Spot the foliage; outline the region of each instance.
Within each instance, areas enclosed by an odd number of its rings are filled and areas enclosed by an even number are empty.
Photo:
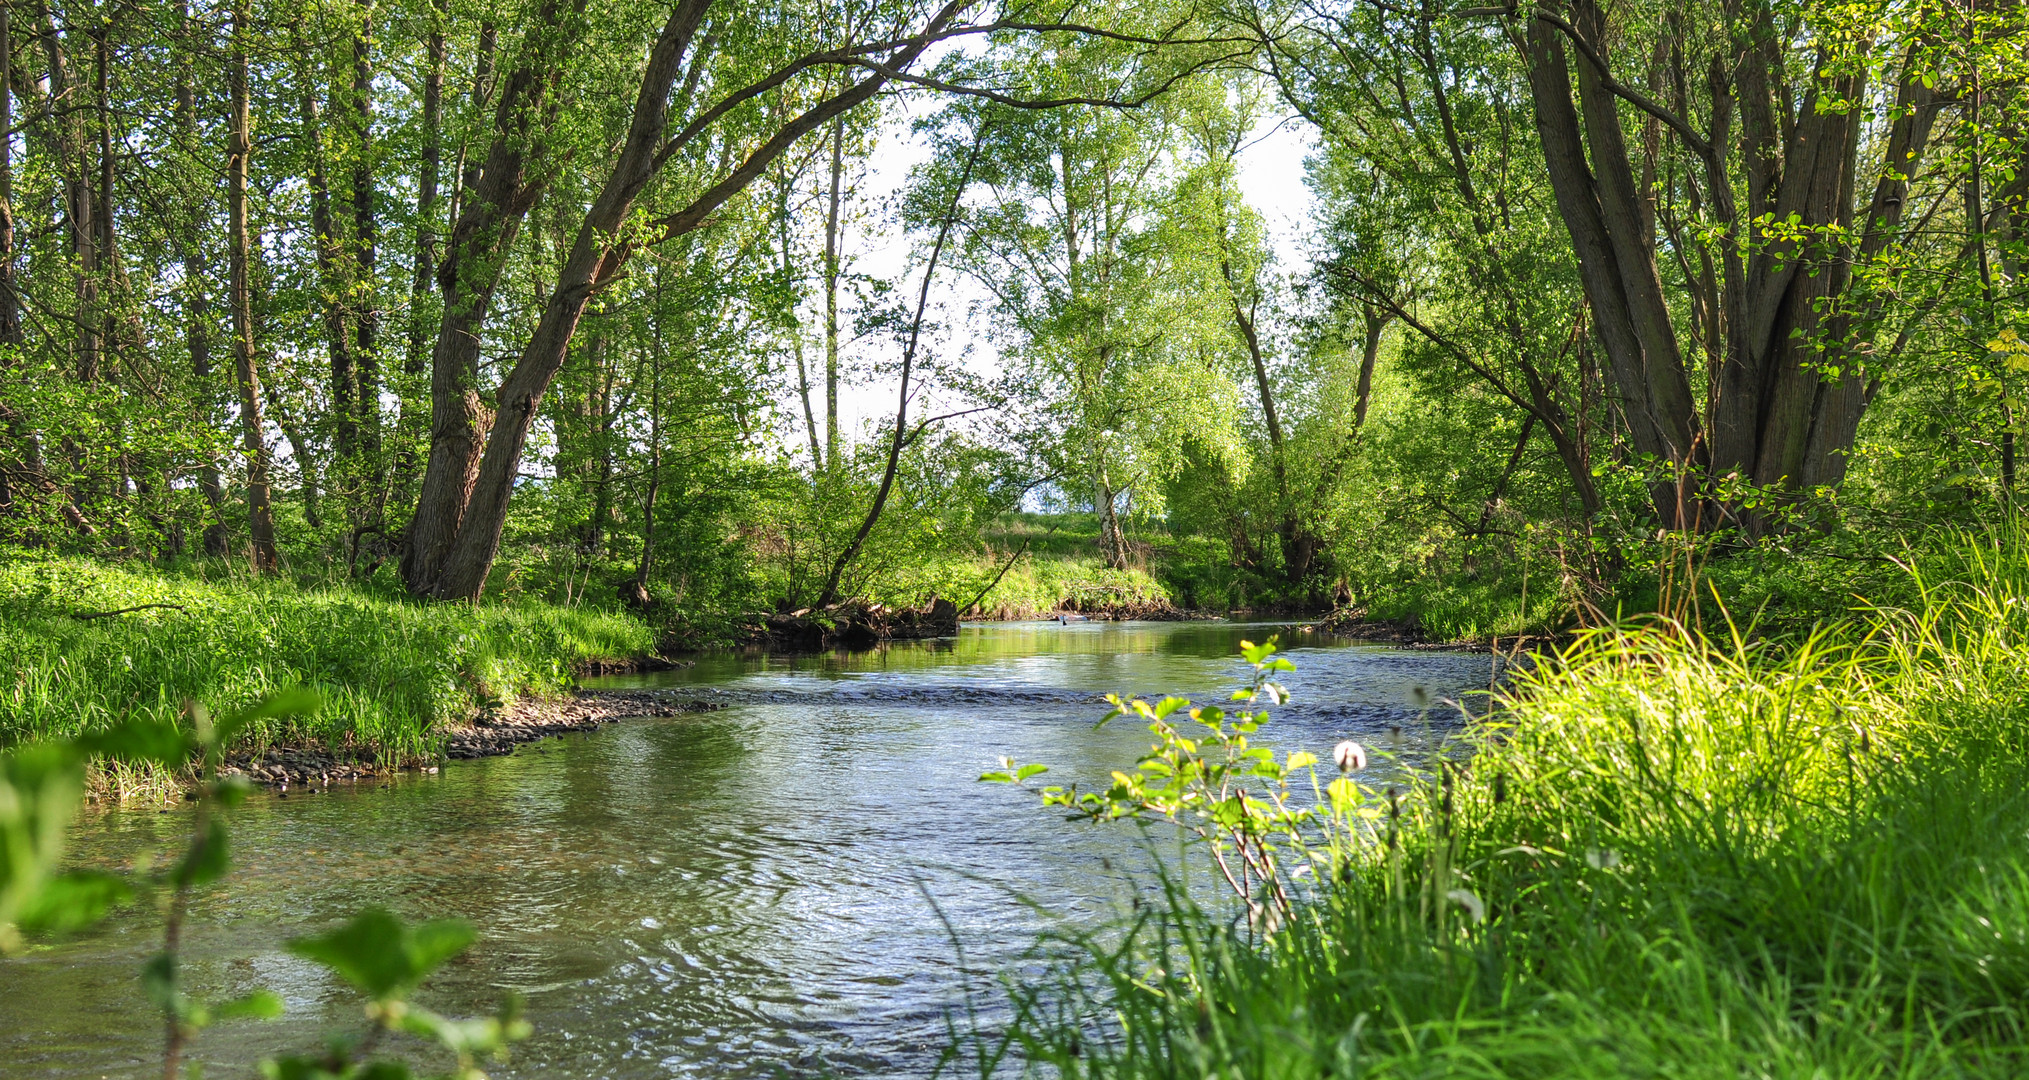
[[[1307,886],[1288,921],[1265,939],[1245,932],[1177,878],[1125,925],[1066,939],[1053,977],[1015,985],[1016,1021],[1003,1047],[1064,1076],[1684,1075],[2013,1075],[2022,1069],[2024,967],[2014,931],[2029,900],[2029,867],[2012,839],[2028,826],[2020,654],[2029,631],[2029,544],[2016,532],[1968,537],[1907,575],[1913,607],[1869,606],[1852,620],[1779,641],[1700,635],[1663,620],[1593,631],[1517,677],[1494,715],[1423,758],[1390,763],[1391,798],[1359,784],[1368,811],[1334,851],[1336,873],[1283,873],[1285,887]]]
[[[313,717],[260,717],[237,736],[253,743],[309,738],[341,752],[370,753],[395,762],[432,752],[444,726],[462,720],[476,707],[531,692],[556,692],[569,686],[575,664],[588,659],[638,656],[654,646],[651,631],[639,620],[607,611],[541,605],[432,606],[348,585],[305,586],[253,578],[200,563],[181,573],[17,551],[0,563],[0,640],[7,654],[0,675],[0,744],[65,737],[107,728],[127,718],[175,723],[188,699],[205,699],[236,710],[292,685],[321,686],[332,706]]]
[[[1284,887],[1283,846],[1293,844],[1301,856],[1310,809],[1291,806],[1290,776],[1315,765],[1316,755],[1298,750],[1279,763],[1273,750],[1248,742],[1270,720],[1266,708],[1229,714],[1218,706],[1194,706],[1189,700],[1168,696],[1155,704],[1108,695],[1114,709],[1100,724],[1122,716],[1144,720],[1157,741],[1131,772],[1115,771],[1110,788],[1097,792],[1053,785],[1041,788],[1042,805],[1066,808],[1072,820],[1103,821],[1152,818],[1172,822],[1199,840],[1230,889],[1249,905],[1250,923],[1264,923],[1271,903],[1278,923],[1290,914],[1290,898]],[[1241,656],[1252,669],[1251,684],[1233,693],[1232,701],[1271,705],[1286,702],[1288,693],[1273,677],[1295,667],[1287,658],[1276,657],[1274,643],[1241,642]],[[1003,760],[1003,770],[982,774],[983,782],[1020,783],[1047,771],[1047,766]],[[1354,799],[1351,787],[1334,787],[1335,805]],[[1193,726],[1187,733],[1173,717],[1187,717]]]
[[[224,1002],[199,1002],[186,996],[180,979],[180,931],[197,887],[222,880],[230,870],[228,816],[252,790],[242,776],[218,774],[226,750],[245,732],[269,720],[318,712],[325,704],[316,693],[293,688],[216,721],[202,705],[185,702],[185,726],[139,715],[86,735],[0,752],[0,953],[20,947],[22,930],[51,932],[83,928],[139,889],[167,893],[164,947],[140,971],[141,986],[165,1018],[164,1073],[178,1077],[189,1041],[215,1022],[280,1016],[284,1001],[267,989]],[[504,1057],[508,1045],[530,1033],[511,996],[496,1017],[453,1021],[405,1000],[432,971],[468,948],[475,936],[471,926],[457,920],[437,920],[410,927],[384,909],[372,908],[325,934],[293,940],[290,951],[327,968],[367,997],[368,1034],[333,1038],[322,1052],[263,1061],[260,1072],[271,1080],[401,1080],[412,1075],[406,1063],[372,1059],[381,1034],[405,1033],[423,1038],[454,1057],[454,1080],[484,1080],[476,1064],[485,1056]],[[102,873],[77,871],[51,877],[80,792],[84,760],[102,756],[179,773],[194,766],[199,772],[191,834],[183,851],[158,871],[137,871],[134,883]]]

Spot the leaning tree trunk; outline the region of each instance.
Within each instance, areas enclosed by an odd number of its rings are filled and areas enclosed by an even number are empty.
[[[899,471],[900,457],[912,438],[908,428],[908,405],[911,393],[911,381],[930,294],[937,267],[958,219],[964,192],[968,187],[982,147],[978,132],[960,178],[954,186],[925,267],[917,304],[902,358],[896,410],[886,462],[878,490],[852,540],[833,563],[818,600],[819,607],[837,603],[844,574],[859,554],[884,512]]]
[[[412,594],[436,595],[446,557],[456,539],[478,473],[483,431],[491,420],[477,388],[480,335],[506,259],[522,221],[544,190],[542,175],[528,176],[536,129],[561,62],[561,43],[551,42],[548,49],[532,45],[501,87],[492,130],[495,134],[483,167],[462,199],[437,279],[443,295],[443,310],[431,358],[431,445],[416,510],[405,536],[401,561],[402,576]],[[564,14],[557,0],[547,0],[540,9],[532,35],[556,36]],[[491,74],[483,71],[475,86],[475,98],[491,93]]]
[[[620,227],[662,163],[674,81],[709,0],[688,0],[673,11],[650,53],[625,143],[605,184],[586,214],[532,336],[498,391],[498,409],[477,477],[459,520],[455,540],[429,593],[444,599],[477,599],[496,556],[522,454],[538,403],[560,369],[580,316],[597,289],[621,270],[631,253],[631,245],[620,240]],[[665,238],[679,236],[702,226],[713,212],[764,174],[769,165],[805,135],[871,98],[889,82],[885,72],[910,66],[927,50],[930,32],[889,53],[877,71],[784,124],[731,171],[680,210],[657,221]],[[950,0],[928,23],[933,32],[951,23],[967,0]]]

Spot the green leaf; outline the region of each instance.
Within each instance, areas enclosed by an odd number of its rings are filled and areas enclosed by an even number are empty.
[[[1343,812],[1359,804],[1361,797],[1357,784],[1349,778],[1341,777],[1331,781],[1327,788],[1327,793],[1332,805],[1335,810]]]
[[[243,776],[227,776],[218,780],[212,788],[213,796],[221,805],[229,809],[241,805],[255,787]]]
[[[50,871],[61,854],[82,789],[83,769],[75,753],[64,747],[47,744],[22,748],[0,756],[0,953],[18,945],[18,936],[12,927],[18,913],[36,903]]]
[[[17,922],[22,929],[63,932],[77,930],[97,922],[111,908],[131,898],[131,889],[125,881],[115,875],[94,871],[75,871],[50,880],[20,910]]]
[[[419,984],[431,971],[472,944],[477,934],[470,924],[458,919],[434,920],[409,928],[390,912],[378,907],[365,910],[345,925],[320,936],[290,940],[288,947],[291,952],[322,964],[371,997],[381,999],[397,997]]]
[[[223,821],[213,817],[208,823],[205,833],[194,841],[172,872],[171,882],[179,888],[204,884],[221,878],[229,867],[228,835]]]
[[[179,768],[187,762],[196,746],[194,737],[171,721],[147,717],[131,717],[114,727],[103,731],[88,733],[75,741],[80,751],[130,763],[154,762],[172,769]]]
[[[267,1020],[281,1016],[285,1008],[283,999],[272,991],[263,989],[255,991],[245,996],[222,1003],[213,1008],[213,1017],[218,1020],[246,1018]]]
[[[337,1076],[323,1068],[322,1060],[291,1056],[278,1059],[264,1060],[259,1067],[261,1074],[267,1080],[337,1080]],[[405,1068],[402,1075],[407,1076]]]
[[[141,981],[145,996],[161,1011],[181,1016],[182,1004],[177,984],[177,969],[176,958],[173,954],[161,953],[150,958],[142,967]]]
[[[1017,782],[1048,772],[1048,767],[1040,764],[1029,764],[1018,769],[1015,776]]]

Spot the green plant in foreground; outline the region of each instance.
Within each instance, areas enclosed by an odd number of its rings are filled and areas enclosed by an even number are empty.
[[[1015,1016],[1004,1031],[977,1035],[983,1060],[1023,1059],[1035,1073],[1068,1077],[1713,1077],[2017,1077],[2029,1065],[2029,684],[2029,544],[2005,537],[1972,541],[1957,559],[1924,558],[1912,589],[1921,602],[1780,640],[1706,639],[1667,622],[1599,630],[1517,676],[1492,716],[1465,729],[1438,768],[1402,779],[1395,799],[1365,798],[1331,863],[1283,858],[1293,890],[1288,917],[1262,934],[1170,877],[1114,924],[1055,937],[1037,954],[1047,971],[1008,984]],[[1302,830],[1313,837],[1330,822],[1327,790]],[[1203,827],[1206,801],[1177,818]]]
[[[163,949],[145,964],[140,979],[149,998],[164,1013],[164,1080],[183,1075],[188,1042],[213,1022],[239,1018],[270,1018],[281,1013],[282,999],[265,989],[225,1002],[194,1001],[184,991],[181,974],[182,929],[197,888],[219,881],[230,870],[228,816],[253,790],[242,777],[219,775],[224,750],[251,724],[318,711],[320,696],[301,689],[277,694],[217,721],[200,705],[186,704],[187,726],[145,715],[78,739],[39,744],[0,754],[0,954],[22,947],[21,932],[84,928],[133,893],[127,881],[90,871],[52,874],[82,791],[84,762],[94,756],[159,767],[175,775],[195,766],[193,831],[179,856],[158,873],[140,872],[143,887],[167,892]],[[265,1061],[260,1071],[271,1080],[404,1080],[411,1072],[401,1062],[373,1059],[385,1035],[415,1034],[453,1055],[455,1080],[482,1080],[477,1063],[530,1033],[512,997],[495,1017],[455,1021],[409,1003],[408,996],[432,971],[470,946],[476,932],[461,920],[435,920],[410,927],[385,910],[371,907],[340,928],[289,942],[290,952],[326,967],[366,996],[366,1030],[332,1038],[322,1052]]]
[[[1099,724],[1129,715],[1144,720],[1156,741],[1130,772],[1114,771],[1111,785],[1102,791],[1079,791],[1076,785],[1041,788],[1042,805],[1065,808],[1073,820],[1160,819],[1180,826],[1199,841],[1225,884],[1248,905],[1251,923],[1270,929],[1291,915],[1293,877],[1339,866],[1348,855],[1347,839],[1371,828],[1373,795],[1349,776],[1366,765],[1365,749],[1352,742],[1342,743],[1333,756],[1344,774],[1319,789],[1315,753],[1292,750],[1279,762],[1274,750],[1249,743],[1271,719],[1266,706],[1286,703],[1289,694],[1274,677],[1295,667],[1271,642],[1241,642],[1240,655],[1250,669],[1250,684],[1234,692],[1230,700],[1263,707],[1235,711],[1169,696],[1155,703],[1109,695],[1113,709]],[[1046,766],[1003,761],[1003,769],[982,774],[982,781],[1018,784],[1047,771]],[[1307,776],[1314,799],[1309,806],[1292,802],[1291,780]],[[1284,868],[1284,853],[1294,853],[1296,866]]]

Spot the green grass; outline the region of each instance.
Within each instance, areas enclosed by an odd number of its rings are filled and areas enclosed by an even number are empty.
[[[982,553],[940,555],[909,566],[896,566],[885,575],[874,599],[882,603],[916,606],[934,594],[964,605],[992,584],[976,606],[979,617],[995,619],[1031,618],[1059,610],[1093,612],[1131,611],[1170,604],[1169,592],[1147,571],[1131,567],[1124,570],[1107,569],[1096,555],[1023,553],[1010,564],[1020,547],[1019,541],[1005,551],[990,547]]]
[[[242,707],[275,690],[305,683],[323,688],[329,705],[314,718],[262,725],[248,734],[257,743],[288,739],[401,760],[433,752],[445,724],[464,719],[478,705],[568,687],[574,665],[588,658],[634,656],[650,650],[653,633],[636,619],[608,612],[526,603],[511,606],[423,604],[345,586],[302,586],[288,581],[167,573],[140,566],[9,550],[0,554],[0,746],[97,730],[129,712],[174,716],[187,698],[221,711]],[[75,616],[154,603],[180,605],[81,621]]]
[[[962,1050],[1015,1054],[1063,1077],[1796,1077],[2014,1077],[2029,1070],[2029,547],[2013,535],[1924,561],[1908,610],[1873,609],[1844,624],[1775,639],[1708,641],[1665,624],[1590,633],[1514,687],[1497,719],[1462,736],[1448,788],[1430,775],[1407,782],[1399,823],[1379,797],[1337,885],[1313,891],[1290,924],[1262,944],[1226,911],[1200,906],[1176,885],[1126,924],[1062,941],[1051,974],[1014,985],[1016,1020],[1006,1037],[978,1037]],[[1477,923],[1453,890],[1469,892],[1486,911]]]

